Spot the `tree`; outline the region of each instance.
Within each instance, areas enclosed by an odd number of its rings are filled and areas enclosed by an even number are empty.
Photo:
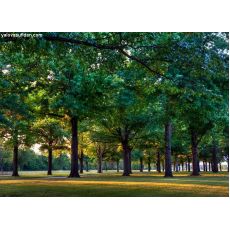
[[[40,149],[44,151],[45,150],[49,151],[48,152],[48,170],[47,174],[52,176],[52,168],[53,150],[62,149],[66,149],[67,147],[64,142],[66,137],[68,137],[68,133],[61,126],[59,121],[53,118],[51,118],[45,117],[47,118],[37,120],[35,124],[34,122],[33,129],[34,135],[36,135],[36,142],[41,145]]]
[[[53,111],[53,116],[66,117],[70,120],[72,137],[71,150],[71,168],[70,177],[79,177],[78,168],[78,129],[79,121],[82,121],[86,118],[92,116],[93,113],[98,111],[104,105],[104,101],[109,89],[112,78],[98,73],[93,69],[87,70],[82,64],[81,66],[77,58],[70,52],[63,56],[61,60],[54,59],[56,62],[52,69],[52,76],[48,76],[50,80],[46,93],[49,97],[48,101],[49,111]],[[55,90],[59,90],[57,95]]]
[[[33,143],[33,139],[31,137],[30,129],[29,125],[26,121],[22,121],[20,116],[11,115],[13,116],[8,115],[8,121],[7,125],[3,124],[2,124],[0,128],[2,137],[4,138],[4,145],[8,145],[12,147],[13,149],[13,161],[12,163],[13,167],[13,171],[12,176],[19,176],[18,171],[19,160],[18,159],[19,150],[20,146],[29,146]]]
[[[140,150],[136,148],[136,149],[133,150],[133,159],[134,161],[138,161],[139,163],[139,168],[140,172],[143,172],[144,168],[144,156],[143,151]]]
[[[177,45],[178,49],[174,54],[177,61],[171,66],[172,69],[173,83],[178,89],[177,100],[182,105],[180,110],[181,112],[181,117],[184,118],[189,130],[191,138],[193,169],[192,175],[196,176],[200,175],[198,165],[198,145],[206,132],[212,128],[218,116],[218,110],[222,110],[226,100],[226,88],[225,84],[227,80],[227,63],[228,63],[226,51],[226,38],[224,34],[221,35],[213,33],[195,33],[190,34],[183,34],[183,42],[180,41]]]
[[[144,106],[138,103],[138,96],[135,92],[138,87],[135,81],[135,75],[127,70],[124,70],[117,73],[114,77],[114,81],[116,85],[115,89],[111,92],[110,99],[108,102],[108,109],[99,115],[99,119],[95,119],[97,126],[92,132],[96,133],[96,138],[98,138],[98,142],[119,144],[122,146],[123,152],[124,176],[128,176],[131,171],[131,163],[130,159],[131,155],[131,147],[129,142],[136,136],[136,132],[141,131],[142,127],[146,124],[147,119],[147,115],[143,113],[139,114]]]

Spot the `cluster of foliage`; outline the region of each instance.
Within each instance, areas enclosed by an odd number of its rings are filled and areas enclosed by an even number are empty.
[[[40,162],[41,167],[47,159],[48,174],[52,175],[52,170],[57,168],[54,163],[57,159],[52,156],[64,152],[70,153],[70,177],[79,177],[79,167],[82,174],[84,167],[87,171],[95,166],[100,174],[103,169],[123,169],[123,176],[129,176],[133,169],[139,168],[142,172],[146,164],[149,171],[154,166],[158,172],[165,171],[165,177],[173,176],[172,169],[177,170],[186,168],[189,172],[192,163],[192,175],[199,175],[199,161],[203,161],[203,167],[206,171],[209,163],[213,172],[218,172],[218,163],[228,160],[228,67],[229,63],[228,48],[229,33],[43,33],[43,38],[15,38],[13,34],[5,38],[0,38],[0,141],[1,147],[13,153],[13,176],[18,176],[18,164],[23,169],[28,169],[23,164],[23,155],[29,158],[28,162]],[[35,144],[39,144],[42,152],[48,155],[46,159],[28,152],[23,153],[22,149],[29,148]],[[65,170],[69,167],[65,162]]]

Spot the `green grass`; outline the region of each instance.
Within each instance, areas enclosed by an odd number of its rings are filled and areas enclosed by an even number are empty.
[[[154,172],[149,173],[145,172],[143,173],[135,172],[129,177],[122,177],[120,173],[110,172],[99,174],[92,172],[82,174],[80,178],[67,178],[68,172],[56,172],[51,176],[47,177],[46,172],[20,172],[21,177],[17,178],[9,176],[0,176],[0,196],[8,196],[39,197],[43,196],[50,197],[127,197],[225,197],[229,196],[229,179],[227,171],[215,174],[211,173],[202,173],[202,175],[198,177],[193,177],[186,173],[174,173],[174,178],[164,178],[162,174]]]

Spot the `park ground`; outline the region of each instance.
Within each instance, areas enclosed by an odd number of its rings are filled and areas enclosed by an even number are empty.
[[[81,174],[81,178],[68,178],[68,171],[54,171],[53,176],[47,176],[45,172],[20,172],[20,177],[12,177],[8,175],[0,175],[0,196],[25,197],[229,197],[229,176],[228,172],[210,173],[201,173],[201,176],[195,177],[190,176],[187,172],[174,173],[174,178],[164,178],[162,172],[161,174],[154,172],[145,172],[143,173],[135,172],[129,177],[122,177],[121,173],[111,172],[106,172],[99,174],[92,172]]]

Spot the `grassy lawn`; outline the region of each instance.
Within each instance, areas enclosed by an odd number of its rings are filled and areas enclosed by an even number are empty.
[[[174,173],[174,178],[164,178],[162,174],[154,172],[149,173],[145,172],[143,173],[135,172],[129,177],[122,177],[121,173],[107,172],[99,174],[92,172],[82,174],[80,178],[73,179],[67,178],[68,172],[62,172],[54,172],[54,176],[46,176],[46,172],[20,172],[21,177],[17,178],[9,176],[0,176],[0,196],[12,196],[35,197],[47,196],[48,197],[113,197],[225,197],[229,196],[229,179],[227,171],[215,174],[211,173],[201,173],[202,175],[198,177],[193,177],[186,173]]]

